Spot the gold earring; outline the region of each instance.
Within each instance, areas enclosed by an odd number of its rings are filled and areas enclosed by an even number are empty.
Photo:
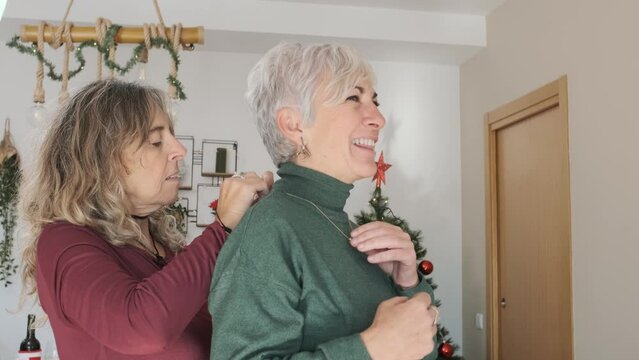
[[[304,143],[303,137],[300,137],[301,141],[301,146],[299,150],[297,151],[296,156],[296,157],[304,159],[310,157],[311,154],[307,147]]]

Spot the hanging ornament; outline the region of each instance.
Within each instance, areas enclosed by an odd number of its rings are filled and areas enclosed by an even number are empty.
[[[425,275],[429,275],[433,272],[434,268],[434,267],[433,263],[427,260],[424,260],[419,263],[418,267],[421,273]]]
[[[148,61],[148,48],[145,47],[136,58],[137,58],[138,62],[137,69],[138,67],[138,80],[142,82],[146,81],[146,69]]]
[[[30,113],[28,122],[33,128],[41,129],[45,127],[47,123],[48,117],[48,113],[46,108],[43,103],[37,102],[30,108]]]
[[[137,64],[138,73],[137,80],[141,82],[145,82],[146,80],[146,70],[147,64],[145,63],[141,62]]]
[[[454,354],[455,349],[452,345],[446,342],[445,342],[440,345],[440,346],[438,350],[440,355],[445,358],[450,359]]]
[[[169,114],[171,118],[174,125],[179,123],[180,122],[181,110],[180,100],[178,99],[171,99],[170,103],[169,104]]]
[[[384,161],[383,150],[380,155],[379,159],[376,163],[377,165],[377,171],[373,178],[373,181],[376,181],[376,188],[380,188],[382,181],[385,185],[385,171],[389,169],[392,165],[385,163]]]

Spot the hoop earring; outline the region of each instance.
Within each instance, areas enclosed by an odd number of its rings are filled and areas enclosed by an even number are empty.
[[[303,137],[300,137],[301,141],[301,146],[300,148],[295,155],[296,157],[300,158],[305,159],[311,156],[311,154],[307,147],[304,143]]]

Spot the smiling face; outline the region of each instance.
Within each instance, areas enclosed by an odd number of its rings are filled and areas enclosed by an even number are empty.
[[[357,180],[371,176],[376,172],[375,153],[374,146],[378,139],[380,131],[385,124],[385,120],[378,109],[377,95],[369,81],[360,81],[344,98],[334,105],[326,105],[326,96],[323,91],[318,92],[313,104],[315,116],[313,124],[309,127],[302,128],[303,132],[302,136],[311,154],[308,158],[299,158],[294,162],[324,173],[346,183],[352,183]]]
[[[135,141],[124,148],[122,157],[126,170],[124,176],[124,186],[128,199],[129,213],[133,215],[144,216],[148,215],[159,209],[176,201],[180,179],[178,167],[178,162],[186,155],[186,149],[174,136],[172,127],[166,114],[162,111],[156,111],[150,129],[148,137],[140,146],[140,141]]]

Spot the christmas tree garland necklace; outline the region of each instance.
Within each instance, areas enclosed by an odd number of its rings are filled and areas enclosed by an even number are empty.
[[[286,192],[285,194],[292,197],[306,202],[312,205],[329,223],[339,231],[339,233],[343,235],[346,239],[350,241],[351,237],[345,234],[327,215],[313,202],[307,199],[294,195],[290,193]],[[352,227],[350,221],[349,220],[349,227],[352,231]]]

